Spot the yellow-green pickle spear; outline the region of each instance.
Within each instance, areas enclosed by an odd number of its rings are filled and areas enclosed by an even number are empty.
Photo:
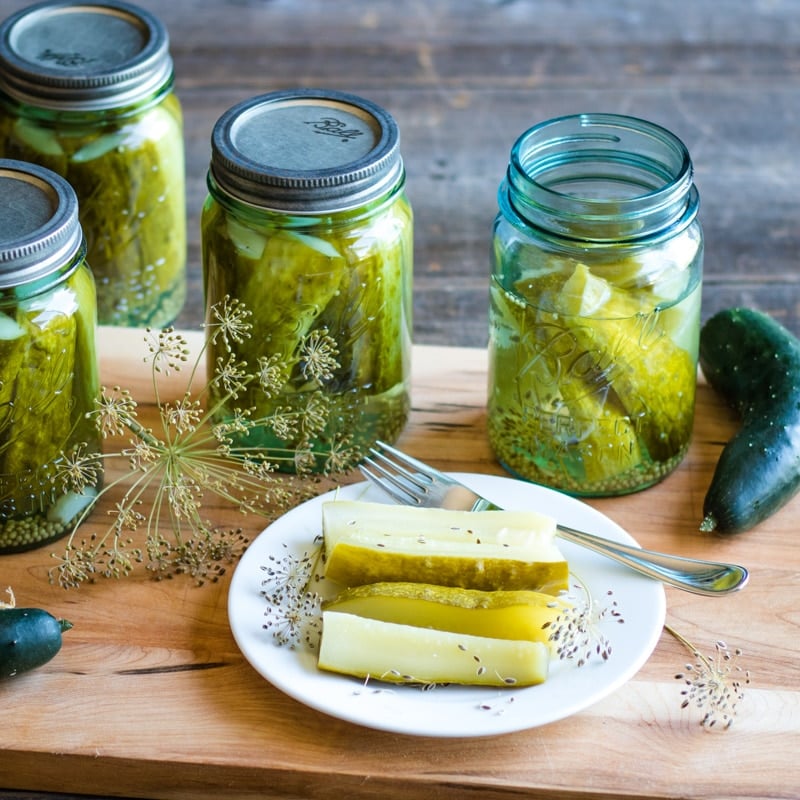
[[[484,591],[412,582],[383,582],[346,589],[323,605],[324,611],[335,611],[388,622],[492,638],[548,642],[548,625],[552,624],[566,603],[547,594],[526,590],[504,591]]]
[[[410,581],[490,591],[528,589],[555,594],[567,588],[568,564],[555,543],[555,519],[535,512],[497,511],[482,513],[349,501],[331,501],[322,505],[326,578],[347,587],[386,581]]]
[[[643,440],[653,461],[666,461],[680,456],[687,446],[693,418],[695,377],[696,369],[691,355],[672,340],[661,327],[656,313],[643,314],[637,300],[603,279],[592,274],[586,266],[579,264],[566,282],[555,304],[578,342],[589,352],[598,353],[598,368],[604,370],[609,384],[624,405],[630,418],[636,420]],[[591,324],[586,317],[603,317],[602,324]]]
[[[543,683],[547,677],[550,656],[548,646],[541,642],[483,637],[387,622],[335,611],[323,611],[323,631],[318,664],[321,669],[381,681],[419,684],[452,683],[500,686],[522,686]]]

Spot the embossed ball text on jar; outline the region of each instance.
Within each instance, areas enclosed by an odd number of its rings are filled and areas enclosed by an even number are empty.
[[[691,162],[684,146],[670,133],[645,121],[611,115],[583,115],[550,121],[523,134],[514,147],[507,177],[499,192],[500,212],[495,223],[490,308],[489,438],[499,460],[514,475],[577,495],[596,496],[620,494],[642,489],[662,479],[680,463],[689,447],[694,417],[703,248]]]

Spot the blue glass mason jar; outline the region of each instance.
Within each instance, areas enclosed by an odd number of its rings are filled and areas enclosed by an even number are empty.
[[[244,438],[248,446],[261,448],[280,471],[329,471],[355,463],[377,439],[395,441],[406,423],[410,409],[411,305],[413,258],[413,226],[396,121],[381,107],[355,95],[327,90],[299,89],[276,92],[248,99],[227,111],[214,126],[207,198],[201,220],[207,330],[214,330],[218,308],[229,299],[240,303],[252,314],[253,334],[243,341],[208,339],[212,405],[219,406],[221,419],[237,417],[237,409],[250,409],[249,420],[260,420]],[[260,376],[234,397],[228,396],[223,374],[229,363],[239,363]]]
[[[182,108],[173,90],[174,78],[167,31],[157,18],[139,7],[117,0],[94,2],[51,0],[24,8],[0,24],[0,156],[42,164],[66,178],[78,194],[81,222],[88,245],[87,259],[96,278],[100,324],[161,328],[173,322],[184,305],[186,293],[186,216]]]
[[[95,347],[96,310],[95,283],[85,260],[86,246],[79,222],[77,200],[71,187],[61,177],[37,165],[0,158],[0,554],[38,547],[69,533],[77,516],[96,498],[102,478],[101,460],[90,457],[101,452],[100,436],[92,420],[87,419],[98,393],[98,371]],[[86,465],[80,492],[61,477],[68,458]]]
[[[692,163],[686,146],[668,130],[643,120],[611,114],[584,114],[549,120],[523,133],[513,146],[506,178],[499,190],[499,212],[494,225],[490,310],[488,434],[497,459],[516,476],[579,496],[617,495],[635,491],[658,482],[678,465],[688,449],[693,426],[700,319],[703,243]]]

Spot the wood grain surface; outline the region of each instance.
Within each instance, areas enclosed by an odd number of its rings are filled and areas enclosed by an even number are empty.
[[[687,662],[687,653],[665,633],[649,661],[631,681],[583,713],[539,728],[498,737],[460,740],[417,738],[367,730],[310,710],[272,687],[243,659],[230,633],[226,609],[229,576],[197,588],[188,578],[156,582],[145,576],[105,581],[66,592],[47,583],[51,548],[0,558],[0,586],[13,585],[20,605],[42,606],[74,623],[57,658],[38,670],[0,684],[0,782],[5,798],[41,797],[46,792],[190,800],[218,798],[369,799],[373,798],[519,800],[523,798],[796,798],[800,777],[796,756],[800,740],[800,689],[797,679],[800,576],[795,542],[800,497],[757,529],[737,537],[719,538],[698,533],[702,498],[721,446],[735,428],[735,419],[706,386],[701,384],[693,444],[682,466],[658,486],[628,497],[590,501],[648,547],[745,564],[753,573],[745,591],[723,599],[709,599],[667,589],[668,621],[708,654],[718,638],[743,649],[742,662],[753,674],[735,725],[726,732],[702,730],[697,711],[681,708],[681,684],[672,677]],[[400,446],[444,469],[502,474],[485,440],[486,355],[481,349],[416,346],[414,354],[413,415]],[[101,331],[103,382],[128,386],[139,401],[142,421],[156,422],[147,368],[142,362],[141,331]],[[261,530],[262,522],[219,507],[212,510],[219,523],[240,524],[252,536]],[[92,524],[102,526],[111,497],[94,512]],[[166,395],[181,396],[184,383],[177,375]]]

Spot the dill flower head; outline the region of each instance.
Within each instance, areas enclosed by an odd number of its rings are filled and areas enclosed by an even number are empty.
[[[59,563],[50,571],[51,580],[68,589],[100,577],[123,577],[141,563],[157,577],[186,573],[200,582],[217,579],[249,544],[240,529],[221,529],[204,516],[209,496],[245,514],[254,513],[270,520],[317,492],[321,479],[303,480],[315,465],[314,457],[305,458],[307,448],[287,447],[285,459],[291,461],[296,475],[279,475],[276,457],[247,442],[250,431],[266,424],[280,437],[296,436],[300,432],[305,441],[326,425],[327,409],[319,395],[310,392],[304,406],[276,410],[266,419],[257,419],[251,407],[237,405],[237,399],[251,386],[270,396],[293,367],[278,356],[250,365],[234,356],[229,347],[251,336],[250,312],[238,301],[226,298],[210,310],[204,344],[191,367],[186,390],[177,401],[162,401],[160,379],[186,368],[191,352],[186,337],[170,328],[158,332],[146,331],[145,342],[157,410],[157,423],[150,428],[139,419],[137,404],[127,389],[103,387],[90,415],[103,438],[127,437],[128,443],[118,452],[96,454],[79,446],[59,459],[53,480],[77,492],[96,483],[105,459],[127,459],[127,472],[104,487],[98,499],[113,491],[121,496],[110,504],[111,524],[103,531],[78,538],[78,529],[87,519],[94,504],[89,502],[77,519],[63,554],[53,554]],[[325,330],[308,336],[299,349],[304,373],[318,381],[328,380],[336,367],[337,348]],[[214,379],[196,392],[193,377],[212,343],[227,350]],[[334,443],[325,463],[327,475],[348,469],[359,455],[346,438]],[[224,421],[216,414],[224,403],[233,409]],[[144,543],[135,543],[136,531],[144,533]]]
[[[317,647],[321,628],[321,597],[311,586],[318,577],[318,568],[322,553],[321,545],[310,552],[305,552],[299,556],[287,553],[280,558],[270,555],[269,562],[261,568],[265,575],[262,584],[261,594],[265,597],[267,604],[263,626],[265,630],[271,631],[276,644],[294,649],[301,645],[313,650]]]
[[[603,604],[594,599],[585,584],[577,579],[573,592],[564,597],[565,604],[553,602],[553,606],[561,609],[553,621],[545,623],[543,627],[550,632],[548,639],[554,646],[559,660],[573,660],[579,668],[593,658],[600,657],[604,662],[610,658],[612,651],[612,646],[601,626],[604,620],[612,620],[622,625],[624,621],[610,590],[607,594],[609,600]]]
[[[736,716],[738,705],[744,698],[744,687],[750,684],[750,673],[738,664],[738,660],[743,652],[738,648],[731,650],[724,641],[716,641],[713,655],[709,657],[705,656],[685,638],[669,626],[665,626],[666,630],[689,650],[695,659],[694,663],[686,663],[683,672],[676,673],[675,678],[683,682],[686,687],[680,692],[683,699],[681,705],[682,710],[694,705],[703,713],[700,723],[703,727],[712,728],[718,724],[725,729],[730,728]]]

